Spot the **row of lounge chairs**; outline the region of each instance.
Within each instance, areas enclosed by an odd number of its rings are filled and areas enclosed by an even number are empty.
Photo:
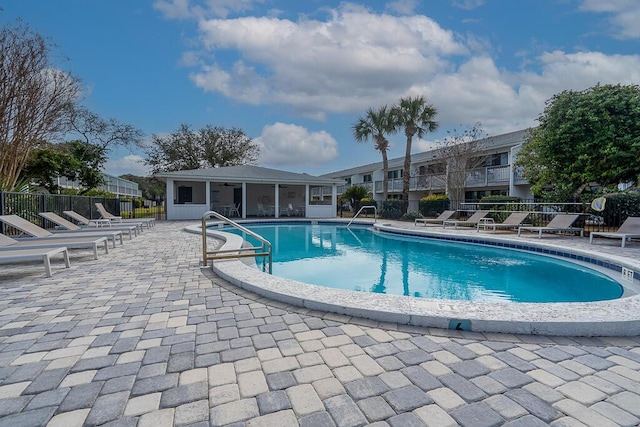
[[[99,249],[103,247],[106,254],[109,250],[109,243],[115,248],[117,243],[123,245],[123,235],[127,234],[130,240],[143,231],[143,227],[153,227],[156,221],[152,218],[126,219],[110,214],[101,203],[95,203],[102,217],[98,220],[89,219],[74,211],[64,211],[65,215],[77,222],[76,224],[52,212],[40,212],[40,216],[54,224],[56,228],[51,230],[42,228],[17,215],[0,215],[0,221],[10,226],[21,233],[21,237],[15,238],[0,233],[0,264],[4,264],[39,260],[43,261],[47,278],[52,275],[51,266],[51,257],[62,256],[66,268],[70,268],[69,254],[68,249],[92,249],[94,260],[98,258]]]
[[[579,233],[580,237],[584,237],[584,228],[572,226],[578,218],[579,214],[556,214],[546,226],[533,226],[524,222],[531,212],[512,212],[502,223],[497,223],[491,218],[486,217],[491,212],[487,210],[479,210],[475,212],[466,220],[451,219],[457,211],[451,210],[446,210],[436,218],[417,218],[413,225],[440,225],[444,228],[453,225],[456,230],[460,226],[467,226],[476,227],[478,232],[481,228],[485,230],[490,229],[495,233],[497,229],[508,230],[517,230],[519,237],[523,231],[536,232],[541,239],[543,233]],[[627,241],[633,238],[640,238],[640,217],[628,217],[616,232],[590,232],[590,241],[592,245],[594,237],[618,238],[622,240],[621,246],[625,247]]]

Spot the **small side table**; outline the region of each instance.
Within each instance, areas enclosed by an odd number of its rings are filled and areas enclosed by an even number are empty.
[[[496,224],[495,223],[493,218],[482,218],[478,221],[477,228],[478,233],[479,232],[481,226],[485,230],[490,226],[494,224]]]

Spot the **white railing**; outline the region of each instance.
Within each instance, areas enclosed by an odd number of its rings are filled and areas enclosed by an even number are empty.
[[[268,273],[272,274],[272,244],[261,236],[226,217],[214,211],[206,211],[202,217],[202,236],[203,266],[207,265],[209,260],[215,260],[239,258],[252,257],[263,257],[263,271],[265,268],[265,258],[268,258]],[[244,247],[236,249],[207,251],[207,227],[206,220],[211,218],[212,216],[251,236],[260,242],[262,246],[250,247]]]
[[[375,224],[377,216],[377,210],[376,206],[366,205],[368,206],[362,206],[354,216],[349,222],[347,226],[347,229],[351,224],[358,216],[363,210],[368,209],[373,209],[374,211],[374,224]]]

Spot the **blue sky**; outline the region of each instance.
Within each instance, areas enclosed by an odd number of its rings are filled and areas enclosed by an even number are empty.
[[[640,0],[410,0],[353,2],[325,0],[23,0],[0,2],[2,25],[19,18],[58,46],[53,57],[55,64],[83,79],[84,94],[82,104],[106,119],[111,118],[136,126],[147,135],[173,133],[183,122],[197,129],[209,125],[241,128],[261,146],[260,165],[298,172],[321,174],[381,160],[372,143],[359,145],[352,139],[351,126],[368,108],[391,104],[406,96],[424,95],[438,110],[439,130],[414,143],[414,151],[420,151],[445,137],[448,131],[478,122],[489,136],[534,126],[548,98],[565,89],[581,90],[599,83],[640,84]],[[114,174],[147,174],[140,161],[143,151],[112,150],[105,171]],[[390,158],[404,154],[404,135],[391,136]]]

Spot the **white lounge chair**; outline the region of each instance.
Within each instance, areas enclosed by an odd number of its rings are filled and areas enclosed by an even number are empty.
[[[527,226],[526,224],[522,224],[530,212],[513,212],[501,223],[495,223],[492,219],[488,218],[484,218],[480,220],[477,225],[477,230],[479,233],[481,226],[484,230],[491,229],[495,235],[496,229],[515,229],[522,226]]]
[[[454,225],[454,229],[457,229],[458,226],[477,226],[480,220],[490,213],[488,210],[478,210],[466,220],[462,221],[463,220],[447,220],[443,221],[443,228],[446,228],[447,225]]]
[[[38,248],[28,249],[24,248],[20,249],[6,248],[0,248],[0,264],[11,264],[21,262],[43,260],[45,271],[47,277],[52,277],[51,262],[51,258],[57,255],[62,255],[66,268],[70,267],[68,251],[66,247],[57,247],[55,248]]]
[[[89,219],[78,213],[72,210],[64,211],[62,212],[68,216],[79,224],[83,225],[89,228],[96,227],[109,227],[113,229],[128,229],[132,226],[135,227],[138,232],[143,232],[144,225],[140,222],[130,222],[119,224],[118,223],[114,226],[111,220],[103,218],[99,219]]]
[[[96,202],[95,205],[99,213],[104,219],[108,219],[116,223],[130,223],[137,222],[141,223],[146,224],[147,228],[152,227],[150,226],[155,226],[155,218],[138,218],[124,219],[120,216],[116,216],[112,214],[106,210],[102,203]]]
[[[574,233],[579,232],[582,238],[584,235],[584,229],[579,227],[572,227],[572,224],[576,221],[579,216],[578,214],[557,214],[545,227],[523,226],[518,228],[518,236],[520,236],[522,231],[527,231],[536,232],[540,235],[537,237],[541,238],[543,232],[552,233],[556,233],[569,232]]]
[[[17,240],[0,233],[0,249],[6,248],[15,249],[31,249],[54,248],[66,247],[69,249],[92,249],[94,255],[94,259],[98,259],[98,247],[103,245],[105,251],[108,255],[108,241],[106,237],[77,237],[69,236],[68,238],[54,239],[45,238],[39,239],[32,239],[25,241]]]
[[[81,227],[52,212],[40,212],[38,215],[64,229],[62,230],[51,231],[55,233],[67,232],[72,231],[101,233],[102,231],[95,228],[91,228],[89,229]],[[113,231],[120,231],[121,233],[128,232],[130,240],[135,236],[137,236],[137,228],[134,224],[129,226],[124,226],[116,228],[110,227],[104,232]]]
[[[440,225],[446,220],[448,220],[455,214],[456,210],[444,210],[438,217],[434,218],[416,218],[414,221],[414,225],[417,226],[420,222],[426,227],[427,224],[433,224]]]
[[[624,248],[627,241],[633,238],[640,238],[640,217],[628,217],[618,229],[616,232],[590,232],[590,243],[592,245],[594,237],[620,238],[622,242],[621,243],[621,247]]]
[[[122,231],[118,230],[111,230],[107,229],[101,230],[82,232],[62,231],[58,233],[53,233],[36,225],[17,215],[1,215],[0,220],[6,224],[29,235],[30,237],[20,237],[17,239],[24,241],[28,241],[35,238],[40,239],[48,239],[52,240],[64,238],[71,234],[78,237],[107,237],[113,244],[114,249],[118,239],[121,245],[123,242],[122,235]]]

